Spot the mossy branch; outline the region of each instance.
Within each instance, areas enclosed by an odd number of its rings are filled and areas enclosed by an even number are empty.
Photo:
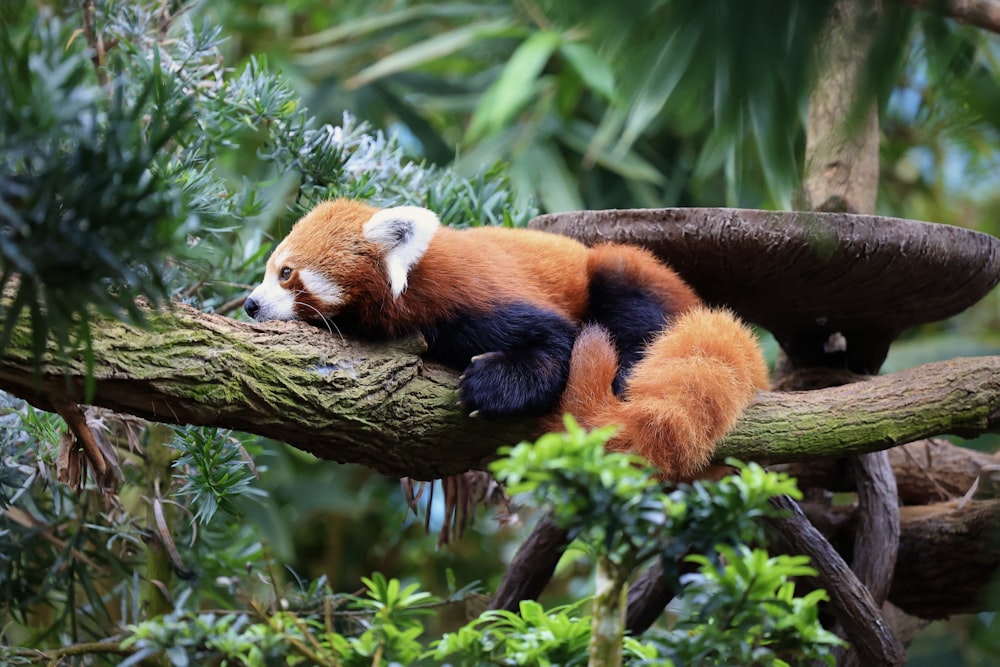
[[[249,324],[177,305],[168,310],[148,311],[144,329],[108,319],[97,321],[93,329],[94,395],[85,399],[86,364],[82,357],[57,355],[53,346],[35,370],[28,321],[17,323],[10,345],[0,357],[0,387],[46,410],[65,402],[84,402],[161,422],[218,426],[272,437],[331,460],[364,464],[388,475],[432,479],[483,466],[499,448],[536,435],[537,425],[529,420],[486,420],[469,418],[458,402],[457,373],[421,361],[419,340],[379,344],[354,341],[301,323],[284,322]],[[1000,418],[1000,356],[936,363],[842,387],[804,393],[762,393],[718,451],[717,455],[772,462],[803,460],[884,449],[904,442],[943,433],[973,435],[995,428]]]

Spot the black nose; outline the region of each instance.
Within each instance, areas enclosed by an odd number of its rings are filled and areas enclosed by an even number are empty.
[[[245,299],[244,309],[248,315],[252,318],[256,318],[256,316],[260,310],[260,304],[252,297],[247,297],[246,301]]]

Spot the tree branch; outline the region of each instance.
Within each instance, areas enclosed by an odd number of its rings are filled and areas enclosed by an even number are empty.
[[[35,374],[30,331],[26,319],[16,325],[10,344],[0,357],[0,387],[48,411],[59,404],[84,402],[166,423],[210,425],[264,435],[311,452],[323,459],[364,464],[388,475],[432,479],[484,466],[498,448],[536,435],[537,424],[530,420],[485,420],[469,418],[458,404],[456,372],[420,361],[420,344],[413,340],[384,344],[361,343],[298,322],[248,324],[179,305],[168,311],[148,311],[145,329],[106,319],[96,321],[92,331],[94,354],[94,396],[85,400],[86,363],[81,357],[59,358],[51,347]],[[997,427],[1000,417],[1000,357],[983,357],[935,363],[842,387],[809,392],[762,393],[716,452],[719,459],[729,456],[772,463],[807,460],[886,449],[898,444],[943,433],[972,436]]]
[[[768,523],[775,529],[777,541],[790,553],[808,555],[817,571],[817,580],[830,596],[833,611],[851,643],[851,651],[856,651],[862,664],[875,665],[902,665],[906,654],[893,634],[868,590],[819,531],[809,521],[795,502],[786,497],[772,499],[772,505],[787,512],[785,517],[768,519]]]
[[[1000,569],[1000,499],[941,502],[925,506],[906,506],[901,509],[900,546],[888,599],[905,612],[921,618],[935,620],[958,614],[976,613],[997,608],[998,599],[984,595],[986,584],[995,579]],[[857,525],[857,506],[824,507],[807,503],[801,507],[809,519],[832,543],[840,553],[849,553],[853,548]]]
[[[929,438],[887,450],[896,480],[899,500],[905,504],[925,504],[963,497],[976,484],[976,498],[1000,497],[997,490],[1000,479],[1000,456],[955,445],[942,438]],[[822,489],[832,491],[853,491],[857,489],[850,471],[839,460],[828,460],[777,465],[775,469],[796,477],[800,489]]]
[[[916,8],[933,12],[969,25],[996,33],[1000,33],[1000,3],[995,0],[906,0],[907,3]]]
[[[851,384],[807,392],[761,392],[733,430],[716,449],[717,460],[727,456],[772,463],[812,460],[881,450],[934,435],[951,434],[970,437],[998,428],[1000,417],[1000,357],[957,358],[933,363]]]
[[[324,459],[364,464],[388,475],[432,479],[483,466],[500,446],[513,444],[532,435],[537,426],[526,420],[473,420],[459,407],[456,373],[420,361],[421,343],[414,339],[379,345],[347,340],[299,322],[274,322],[263,325],[250,324],[176,305],[170,311],[146,311],[146,329],[108,319],[95,321],[92,327],[94,395],[85,400],[86,363],[81,357],[59,358],[52,346],[35,373],[30,331],[25,319],[20,322],[0,360],[0,387],[46,410],[68,403],[88,403],[160,422],[215,426],[264,435],[290,444]]]

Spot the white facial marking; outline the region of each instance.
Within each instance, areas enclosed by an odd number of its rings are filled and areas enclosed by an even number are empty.
[[[288,253],[283,248],[283,242],[275,249],[261,284],[254,289],[249,296],[258,303],[259,309],[254,318],[258,321],[295,319],[294,306],[295,301],[294,296],[291,292],[280,285],[278,275],[283,267]],[[270,267],[274,267],[273,272]]]
[[[386,248],[386,253],[383,259],[388,277],[393,297],[398,298],[406,288],[410,269],[420,260],[426,251],[435,232],[440,225],[438,217],[428,209],[412,206],[403,206],[385,209],[378,212],[362,227],[365,238]]]
[[[269,265],[274,265],[276,271],[280,273],[281,269],[283,268],[288,256],[288,251],[284,249],[284,241],[277,246],[272,255]]]
[[[325,305],[331,307],[340,306],[343,302],[343,291],[340,286],[326,278],[323,274],[311,269],[300,269],[299,274],[304,290]]]
[[[260,285],[253,290],[249,296],[257,302],[260,307],[254,318],[258,321],[275,320],[288,320],[295,319],[294,306],[295,301],[292,293],[280,285],[277,276],[273,272],[268,272]]]

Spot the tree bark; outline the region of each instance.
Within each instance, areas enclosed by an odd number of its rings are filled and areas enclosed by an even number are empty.
[[[872,93],[864,89],[865,68],[874,35],[881,3],[841,0],[833,5],[821,45],[820,71],[809,101],[805,171],[799,202],[795,208],[814,211],[838,211],[869,214],[875,210],[879,171],[878,141],[879,137],[877,105]]]
[[[84,394],[87,367],[82,355],[59,356],[52,346],[36,370],[32,355],[31,335],[26,319],[18,323],[13,338],[0,359],[0,387],[46,410],[63,403],[86,403],[160,422],[216,426],[258,434],[291,444],[324,459],[367,465],[387,475],[434,479],[481,467],[502,447],[533,436],[538,427],[527,420],[483,420],[470,418],[459,404],[456,373],[421,361],[422,342],[414,339],[379,345],[344,339],[297,321],[250,324],[176,305],[168,310],[146,310],[146,329],[107,319],[99,319],[92,326],[94,395],[88,399]]]
[[[982,498],[997,497],[1000,478],[1000,456],[957,446],[942,438],[929,438],[888,450],[890,462],[896,479],[899,499],[905,504],[926,504],[960,498],[976,486],[975,495]],[[823,489],[831,491],[855,491],[854,479],[841,462],[832,460],[777,465],[776,469],[796,477],[800,489]]]
[[[728,456],[770,463],[812,460],[880,450],[934,435],[951,434],[971,437],[997,428],[1000,422],[1000,357],[977,357],[937,362],[847,385],[806,392],[761,392],[736,426],[716,448],[716,459]]]
[[[889,601],[907,613],[921,618],[935,620],[958,614],[974,613],[998,607],[996,598],[984,599],[985,586],[1000,574],[1000,499],[977,501],[954,501],[923,506],[909,506],[901,508],[900,547],[888,597]],[[852,550],[857,518],[857,508],[853,506],[823,507],[807,503],[801,506],[806,515],[840,552],[847,555]]]
[[[804,515],[802,509],[793,501],[786,497],[772,500],[773,505],[787,512],[785,518],[769,519],[768,523],[777,530],[779,543],[790,553],[808,555],[817,572],[817,580],[830,596],[833,611],[851,643],[851,653],[856,654],[864,665],[901,665],[905,657],[905,652],[884,620],[879,606],[873,599],[869,591],[825,538]]]
[[[378,345],[342,338],[297,322],[250,324],[176,305],[171,310],[147,311],[147,329],[98,318],[93,328],[94,396],[85,399],[86,363],[81,356],[58,357],[52,349],[35,369],[28,321],[17,323],[11,343],[0,357],[0,387],[48,411],[54,404],[83,402],[165,423],[210,425],[253,433],[277,439],[326,459],[367,465],[387,475],[431,479],[482,467],[495,456],[498,448],[537,435],[538,425],[532,420],[488,420],[469,418],[457,400],[458,373],[420,360],[420,344],[413,340]],[[1000,357],[980,357],[939,362],[845,386],[809,392],[761,392],[735,428],[716,449],[717,460],[730,456],[769,463],[805,461],[885,449],[906,442],[945,433],[973,436],[1000,425]]]
[[[568,530],[559,527],[546,515],[540,519],[530,535],[520,546],[513,559],[506,569],[500,584],[489,605],[489,609],[517,610],[520,602],[525,599],[534,599],[538,597],[552,578],[559,560],[571,542]]]

